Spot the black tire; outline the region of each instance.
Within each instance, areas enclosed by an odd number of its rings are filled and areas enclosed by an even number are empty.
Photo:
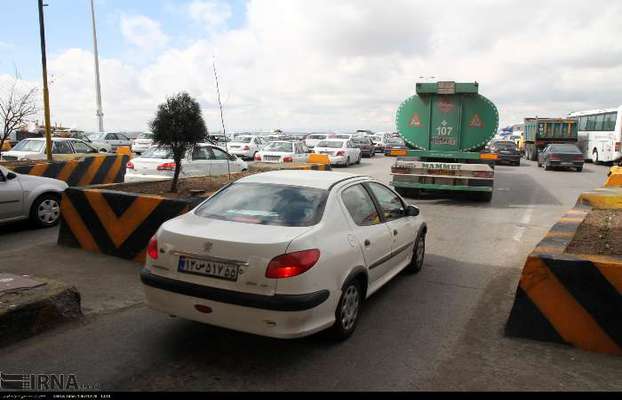
[[[426,235],[423,231],[415,240],[413,254],[410,264],[404,269],[407,273],[415,274],[420,272],[422,268],[424,263],[425,253],[425,239]]]
[[[346,168],[350,166],[351,165],[349,156],[348,155],[345,166]]]
[[[594,164],[599,164],[599,155],[597,149],[594,149],[592,153],[592,160]]]
[[[50,227],[56,225],[60,218],[60,195],[53,193],[46,193],[39,196],[32,204],[30,211],[30,219],[36,226],[43,227]]]
[[[328,333],[332,339],[341,341],[350,337],[356,328],[360,314],[361,306],[363,302],[363,291],[361,281],[354,279],[345,284],[335,312],[335,324],[329,329]]]
[[[362,155],[360,153],[358,159],[356,162],[356,164],[360,164],[361,162]]]
[[[537,167],[538,166],[540,169],[542,167],[542,163],[538,161]]]
[[[551,166],[547,163],[545,165],[545,169],[546,171],[550,171],[551,170]]]
[[[375,157],[375,150],[370,153],[370,157]]]
[[[477,199],[482,202],[491,202],[493,196],[493,192],[492,191],[490,192],[481,192],[477,193]]]
[[[582,172],[583,168],[583,166],[579,167],[577,167],[576,170],[578,172]]]

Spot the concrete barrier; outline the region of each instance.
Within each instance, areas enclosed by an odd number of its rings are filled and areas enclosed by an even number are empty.
[[[604,185],[606,187],[621,187],[622,185],[622,167],[616,166],[611,168],[608,174],[608,177]]]
[[[622,355],[622,258],[590,255],[578,255],[566,253],[565,250],[573,239],[578,228],[592,208],[580,200],[576,207],[564,215],[527,258],[522,273],[511,312],[505,327],[505,335],[568,344],[585,350],[618,355]]]
[[[137,261],[142,263],[145,259],[145,250],[149,240],[156,232],[162,223],[188,211],[206,198],[174,199],[151,195],[147,195],[108,190],[108,186],[89,188],[70,187],[63,194],[61,202],[61,217],[58,241],[59,245],[81,248],[85,250]]]
[[[85,186],[98,184],[123,183],[126,170],[126,165],[129,160],[129,156],[125,155],[102,155],[73,160],[46,162],[48,161],[34,162],[11,162],[3,163],[3,165],[17,173],[31,175],[53,178],[65,181],[70,186]]]
[[[308,157],[307,162],[313,164],[326,165],[330,165],[330,160],[328,155],[324,154],[320,154],[310,153]]]

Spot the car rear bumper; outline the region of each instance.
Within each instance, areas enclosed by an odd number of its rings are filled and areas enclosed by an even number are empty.
[[[157,276],[143,268],[140,273],[148,307],[164,313],[216,326],[259,335],[280,338],[293,338],[307,336],[331,326],[334,322],[334,312],[336,305],[336,296],[332,296],[327,289],[313,293],[297,295],[277,295],[269,296],[238,292],[208,287]],[[198,311],[196,305],[210,308],[210,312]]]
[[[124,183],[141,182],[148,182],[157,181],[168,180],[172,179],[172,176],[162,175],[149,175],[129,173],[127,171],[124,178]]]
[[[575,168],[582,167],[584,163],[583,161],[569,161],[563,162],[565,161],[559,161],[549,160],[548,162],[549,166],[554,167],[564,167]]]
[[[145,144],[133,144],[131,148],[133,152],[140,153],[141,153],[149,149],[152,146]]]
[[[520,154],[497,154],[498,157],[496,161],[498,163],[513,163],[520,162],[521,156]]]

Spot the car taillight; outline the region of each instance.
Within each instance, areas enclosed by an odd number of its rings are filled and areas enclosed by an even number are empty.
[[[296,276],[301,274],[313,267],[319,259],[320,255],[320,251],[317,249],[311,249],[309,250],[295,252],[278,256],[271,260],[266,271],[266,277],[274,279],[282,279]]]
[[[283,162],[293,162],[293,158],[290,156],[287,156],[283,157]]]
[[[254,158],[255,161],[261,161],[261,156],[260,154],[256,154]]]
[[[133,163],[131,161],[127,163],[126,166],[127,169],[133,169],[135,168]]]
[[[174,171],[176,166],[177,165],[173,162],[171,163],[164,163],[157,166],[157,170],[160,171]]]
[[[621,144],[622,144],[621,142],[616,142],[615,145],[615,152],[620,152],[621,148]]]
[[[158,244],[157,239],[154,235],[150,240],[148,244],[147,250],[147,254],[151,259],[156,260],[158,259]]]
[[[336,154],[336,156],[344,156],[345,154],[345,152],[343,151],[338,151]]]
[[[574,155],[574,160],[577,161],[584,161],[584,159],[583,155],[576,155],[575,157]],[[616,151],[618,151],[617,149]]]
[[[555,161],[559,161],[561,160],[559,156],[557,155],[551,154],[550,159],[551,160]]]

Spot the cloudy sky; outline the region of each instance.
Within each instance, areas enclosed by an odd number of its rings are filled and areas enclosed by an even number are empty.
[[[399,0],[96,0],[105,129],[142,130],[166,96],[184,90],[199,99],[210,131],[221,130],[211,61],[217,60],[227,130],[393,130],[394,115],[401,101],[414,93],[415,82],[426,80],[479,81],[481,93],[491,99],[499,108],[502,125],[520,122],[524,116],[555,116],[578,110],[622,105],[622,1],[488,0],[439,1]],[[47,0],[46,22],[52,122],[92,131],[97,127],[89,0]],[[0,52],[0,91],[18,71],[25,84],[41,86],[41,73],[36,0],[0,0]]]

